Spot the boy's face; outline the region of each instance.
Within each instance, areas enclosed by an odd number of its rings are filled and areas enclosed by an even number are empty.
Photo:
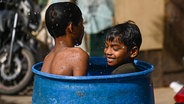
[[[123,64],[130,60],[130,56],[128,51],[127,46],[126,46],[122,43],[119,41],[118,40],[117,36],[113,41],[106,41],[105,44],[104,53],[107,59],[107,64],[110,66],[114,66]]]
[[[83,19],[82,18],[80,22],[79,23],[77,27],[76,25],[75,32],[76,37],[75,44],[76,45],[80,45],[81,44],[84,33]]]

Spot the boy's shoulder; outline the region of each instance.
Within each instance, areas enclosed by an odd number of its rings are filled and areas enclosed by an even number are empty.
[[[89,56],[86,51],[85,52],[82,48],[78,47],[70,47],[72,48],[68,48],[64,51],[60,53],[70,54],[69,55],[69,57],[78,57],[76,56],[83,57],[89,57]]]
[[[136,70],[136,67],[134,63],[125,63],[127,64],[123,64],[119,66],[114,70],[113,70],[112,74],[118,74],[129,73],[136,72],[137,68]]]
[[[82,49],[83,48],[77,47],[73,47],[72,49],[75,51],[87,53],[87,52]]]

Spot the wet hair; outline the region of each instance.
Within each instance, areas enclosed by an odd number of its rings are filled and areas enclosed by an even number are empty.
[[[71,2],[56,2],[58,3],[54,3],[49,6],[46,11],[45,18],[46,26],[48,30],[51,35],[51,36],[55,38],[66,34],[65,31],[65,30],[70,23],[71,23],[76,26],[77,26],[82,18],[82,14],[81,11],[77,5]]]
[[[113,26],[107,33],[106,37],[106,41],[111,41],[111,42],[117,37],[118,37],[118,41],[122,43],[126,46],[127,46],[128,50],[128,51],[135,46],[139,47],[137,48],[139,49],[141,45],[142,41],[142,38],[140,30],[136,24],[135,23],[135,22],[128,20],[130,21],[128,21],[124,23]]]

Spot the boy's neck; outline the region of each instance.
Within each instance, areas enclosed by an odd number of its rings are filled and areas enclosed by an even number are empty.
[[[72,40],[71,39],[64,36],[63,37],[59,37],[55,39],[55,45],[60,45],[62,47],[74,47],[74,44]]]

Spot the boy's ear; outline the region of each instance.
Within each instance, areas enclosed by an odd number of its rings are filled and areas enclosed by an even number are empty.
[[[130,57],[133,58],[134,58],[138,55],[139,51],[138,47],[136,46],[135,46],[130,50],[129,54],[130,52]]]
[[[70,23],[67,28],[69,32],[73,32],[73,25],[74,24]]]

